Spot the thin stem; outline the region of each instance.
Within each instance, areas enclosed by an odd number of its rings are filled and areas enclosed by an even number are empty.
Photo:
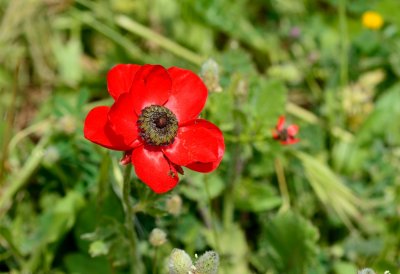
[[[19,171],[14,173],[7,181],[7,186],[3,191],[2,195],[0,197],[0,215],[5,213],[5,211],[2,211],[5,207],[11,201],[14,194],[27,184],[29,180],[32,175],[40,165],[43,159],[45,149],[49,142],[50,141],[51,133],[46,133],[32,151],[30,154],[29,158],[25,161],[25,165]]]
[[[193,52],[171,40],[159,34],[147,27],[142,25],[128,17],[123,15],[116,16],[116,23],[121,27],[131,32],[157,44],[176,55],[196,65],[200,66],[203,62],[204,58],[196,53]]]
[[[157,273],[157,268],[158,260],[157,262],[158,254],[158,248],[157,246],[155,247],[154,248],[153,263],[152,261],[153,266],[152,273],[155,274]]]
[[[142,51],[137,46],[124,36],[117,31],[93,17],[87,14],[81,12],[76,9],[72,9],[72,16],[76,19],[92,28],[111,40],[115,43],[124,48],[128,54],[132,56],[136,56],[140,55],[145,61],[149,63],[154,62],[154,58],[150,56]]]
[[[277,176],[280,191],[283,199],[283,203],[279,211],[282,212],[286,211],[286,210],[290,209],[290,197],[286,181],[283,167],[279,159],[277,158],[276,157],[274,164],[275,162],[275,169]]]
[[[221,251],[218,236],[216,225],[214,221],[214,216],[211,203],[211,197],[208,183],[208,179],[206,177],[205,182],[205,191],[206,191],[208,207],[211,225],[212,230],[215,243],[215,246],[218,253],[221,253]]]
[[[5,130],[3,136],[4,139],[3,144],[2,151],[0,155],[0,185],[2,185],[2,181],[4,174],[6,161],[8,157],[9,149],[8,149],[10,138],[12,134],[14,118],[16,109],[16,102],[18,90],[18,78],[20,63],[18,63],[15,69],[14,78],[13,88],[11,96],[11,102],[7,110],[6,115],[6,125]]]
[[[339,3],[339,14],[340,34],[341,38],[340,59],[340,80],[341,88],[343,89],[348,83],[348,44],[347,26],[346,9],[346,0],[340,0]]]
[[[228,176],[228,184],[224,194],[223,205],[223,226],[225,230],[229,230],[232,226],[234,221],[234,209],[235,211],[234,204],[234,189],[240,179],[240,174],[242,170],[240,155],[240,146],[234,146],[233,153]]]
[[[237,145],[233,148],[231,163],[230,164],[228,178],[228,184],[224,194],[223,206],[223,225],[224,229],[228,229],[232,226],[234,219],[234,194],[233,192],[235,187],[240,180],[242,170],[244,164],[241,158],[241,146]],[[232,77],[232,83],[228,90],[234,98],[234,107],[239,110],[242,105],[242,102],[244,99],[238,91],[240,83],[242,79],[241,75],[237,74]],[[237,111],[233,113],[235,126],[234,127],[234,136],[240,136],[242,131],[242,126],[240,118]]]
[[[138,250],[138,244],[137,237],[133,222],[134,213],[133,212],[130,197],[131,188],[131,184],[130,177],[132,169],[132,165],[128,164],[125,169],[123,179],[123,195],[122,200],[125,212],[125,225],[127,230],[129,243],[130,243],[130,255],[131,259],[130,268],[130,273],[133,274],[139,273],[143,273],[143,267]]]

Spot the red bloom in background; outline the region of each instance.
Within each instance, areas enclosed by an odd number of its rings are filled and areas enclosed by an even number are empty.
[[[217,168],[222,159],[225,147],[222,133],[217,126],[203,119],[198,119],[199,115],[205,104],[208,94],[207,89],[199,77],[191,71],[175,67],[167,69],[159,65],[151,65],[119,64],[112,68],[108,73],[107,77],[108,91],[115,101],[111,107],[105,106],[96,107],[89,112],[86,118],[84,126],[84,136],[89,140],[104,147],[125,152],[121,163],[126,164],[130,162],[134,165],[136,175],[156,193],[164,193],[175,187],[179,180],[178,173],[183,174],[182,166],[201,172],[210,172]]]
[[[273,132],[273,137],[275,140],[279,140],[282,145],[288,145],[297,143],[300,139],[294,137],[298,133],[299,129],[298,125],[293,124],[293,125],[286,126],[285,123],[285,116],[280,116],[274,131]]]

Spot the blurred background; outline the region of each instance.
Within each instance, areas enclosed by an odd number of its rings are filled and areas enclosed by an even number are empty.
[[[168,273],[168,257],[174,247],[182,248],[191,256],[212,249],[220,254],[220,273],[321,273],[354,274],[360,268],[371,267],[378,273],[400,273],[400,81],[400,2],[396,0],[134,0],[0,0],[0,273],[128,273],[133,268],[127,254],[130,248],[121,200],[122,170],[118,163],[122,154],[99,147],[82,138],[83,122],[89,109],[98,105],[111,105],[112,101],[107,92],[106,74],[117,63],[156,64],[186,68],[200,74],[209,89],[209,98],[202,116],[219,126],[224,133],[227,148],[224,160],[216,171],[210,174],[200,174],[186,170],[178,186],[166,195],[155,195],[136,179],[133,183],[131,196],[135,214],[134,225],[138,238],[137,249],[147,273]],[[279,115],[285,115],[289,124],[300,125],[299,144],[284,146],[271,137]],[[163,230],[167,238],[160,241],[148,240],[154,227]]]

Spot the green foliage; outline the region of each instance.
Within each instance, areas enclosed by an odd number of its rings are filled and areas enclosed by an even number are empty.
[[[135,261],[143,264],[144,273],[216,273],[218,265],[220,273],[310,273],[349,274],[368,267],[380,274],[387,270],[394,274],[398,268],[400,247],[398,211],[400,202],[400,136],[398,122],[400,118],[400,44],[399,0],[330,0],[312,1],[300,0],[240,1],[218,0],[152,0],[72,1],[4,0],[0,2],[0,231],[0,273],[132,273],[138,269]],[[85,115],[95,106],[112,104],[107,92],[106,74],[117,63],[158,64],[189,69],[200,75],[209,86],[209,97],[201,116],[213,122],[223,131],[226,147],[224,159],[216,171],[204,175],[185,168],[179,184],[171,193],[156,195],[133,175],[130,194],[124,196],[123,169],[118,162],[122,153],[108,151],[84,139],[82,132]],[[271,136],[280,115],[285,115],[289,124],[298,124],[300,143],[284,147]],[[367,10],[379,12],[385,24],[375,31],[362,25],[362,15]],[[155,227],[166,232],[166,243],[160,246],[152,246],[148,236]],[[168,200],[179,196],[179,209],[172,214]],[[177,256],[182,260],[171,270],[168,263]],[[203,255],[193,262],[191,256],[198,253]],[[211,68],[211,75],[204,72],[206,67]]]
[[[361,200],[354,195],[351,190],[341,183],[339,178],[326,166],[314,158],[306,154],[298,152],[296,155],[301,161],[305,169],[306,175],[311,185],[317,196],[326,207],[336,213],[337,215],[346,225],[351,226],[351,221],[361,221],[361,212],[358,210],[364,206]]]
[[[272,209],[280,205],[281,205],[281,198],[276,194],[271,186],[266,183],[256,183],[249,180],[245,180],[241,182],[240,187],[235,189],[235,202],[236,208],[243,211],[260,212]]]
[[[316,261],[316,256],[318,252],[317,242],[318,238],[318,231],[311,223],[295,213],[289,211],[278,215],[268,222],[264,228],[262,237],[259,244],[260,246],[260,252],[267,252],[262,255],[264,257],[273,264],[275,269],[281,273],[296,274],[308,273],[308,272]]]

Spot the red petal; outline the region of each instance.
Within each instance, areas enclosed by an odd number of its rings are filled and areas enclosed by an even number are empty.
[[[279,135],[278,131],[274,130],[273,129],[272,134],[273,139],[278,140],[279,139]]]
[[[219,162],[207,163],[193,163],[186,166],[188,168],[198,172],[207,173],[211,172],[216,169],[219,165],[220,161]]]
[[[291,125],[287,127],[287,132],[289,136],[294,136],[298,133],[299,129],[300,128],[296,125]]]
[[[283,145],[290,145],[298,143],[301,140],[299,139],[290,137],[286,140],[285,140],[279,142]]]
[[[131,93],[124,93],[117,99],[110,109],[108,116],[109,121],[110,125],[114,132],[118,133],[123,139],[124,143],[130,146],[130,147],[134,147],[133,142],[137,139],[138,135],[138,131],[136,123],[138,118],[132,105],[132,103],[134,100],[134,95]]]
[[[205,104],[208,94],[206,86],[204,85],[202,81],[197,75],[190,71],[175,67],[173,67],[168,69],[168,72],[172,80],[172,93],[168,101],[164,106],[170,109],[177,117],[180,125],[190,120],[195,119],[198,117]]]
[[[280,116],[278,120],[278,122],[276,126],[276,128],[278,131],[282,131],[284,129],[285,121],[285,116]]]
[[[136,74],[131,89],[131,91],[135,96],[134,106],[137,114],[139,115],[144,107],[151,105],[163,105],[167,101],[170,96],[171,92],[171,86],[172,84],[171,79],[166,69],[159,65],[144,65]]]
[[[217,162],[221,160],[224,152],[225,147],[222,132],[213,124],[205,120],[197,119],[191,123],[178,129],[178,133],[173,144],[163,149],[164,152],[168,159],[175,164],[185,166],[191,163],[200,162],[204,163],[213,162]]]
[[[124,144],[122,138],[113,131],[108,124],[107,116],[109,111],[109,107],[105,106],[96,107],[89,112],[85,120],[84,125],[84,134],[85,138],[93,142],[109,149],[125,151],[130,149],[130,147]]]
[[[173,165],[169,163],[167,159],[164,156],[161,150],[154,149],[144,146],[140,146],[133,150],[132,157],[132,163],[135,167],[135,171],[138,177],[155,192],[160,194],[168,191],[175,187],[178,183],[179,179],[177,172]]]
[[[118,64],[109,71],[107,75],[107,82],[108,90],[111,96],[116,100],[121,94],[129,91],[131,87],[135,75],[138,69],[139,70],[141,66],[134,64]]]

